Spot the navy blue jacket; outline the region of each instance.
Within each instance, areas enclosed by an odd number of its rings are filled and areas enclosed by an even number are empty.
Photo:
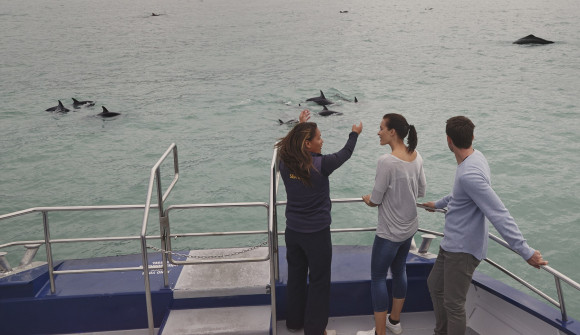
[[[328,176],[350,158],[355,148],[358,137],[357,132],[350,132],[348,141],[340,151],[327,155],[312,153],[313,163],[315,170],[311,170],[311,186],[306,185],[289,171],[281,160],[279,168],[286,189],[287,197],[287,202],[285,214],[287,227],[294,231],[306,233],[316,232],[330,226],[331,222],[331,206],[329,184]]]

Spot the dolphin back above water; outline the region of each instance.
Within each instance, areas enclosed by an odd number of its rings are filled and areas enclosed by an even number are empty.
[[[73,102],[73,107],[75,108],[79,108],[84,106],[89,107],[96,105],[94,101],[79,101],[74,98],[72,98]]]
[[[333,103],[333,102],[326,99],[323,92],[320,89],[320,96],[307,99],[306,101],[311,101],[316,103],[320,105],[329,105]]]
[[[319,115],[323,116],[327,116],[335,114],[336,115],[343,115],[341,114],[343,113],[330,110],[325,106],[323,106],[323,110],[318,113]]]
[[[527,36],[526,36],[515,41],[513,44],[550,44],[554,43],[553,41],[549,41],[535,36],[531,34]]]
[[[120,115],[120,113],[114,112],[109,112],[105,106],[102,106],[103,111],[97,115],[104,118],[108,118]]]
[[[58,105],[53,107],[46,109],[47,112],[66,113],[69,112],[69,109],[65,108],[60,100],[58,100]]]

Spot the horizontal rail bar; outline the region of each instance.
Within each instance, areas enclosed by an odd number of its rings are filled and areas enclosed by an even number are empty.
[[[69,211],[87,211],[110,210],[121,210],[140,209],[144,209],[146,205],[103,205],[101,206],[66,206],[44,207],[36,207],[23,210],[2,215],[0,215],[0,220],[2,220],[24,215],[33,213],[42,212]],[[157,205],[152,205],[151,208],[157,208]]]
[[[112,268],[87,269],[73,270],[56,270],[52,272],[55,274],[73,274],[96,273],[114,272],[135,271],[143,271],[142,265],[137,267]],[[161,266],[151,266],[147,268],[150,270],[161,270],[164,268]]]
[[[488,263],[495,267],[520,283],[552,304],[560,309],[560,304],[555,300],[547,295],[524,280],[497,263],[487,258],[483,259]]]
[[[563,274],[558,271],[547,265],[543,265],[541,268],[556,277],[562,280],[572,287],[579,291],[580,291],[580,284]],[[516,251],[511,248],[507,242],[489,232],[489,238],[493,240],[497,243],[501,245],[515,253],[519,255]]]
[[[172,205],[167,208],[166,212],[169,212],[171,210],[185,209],[202,208],[213,208],[236,207],[257,207],[259,206],[267,208],[269,207],[269,204],[265,202],[241,202],[239,203],[219,203],[197,204],[190,204]]]
[[[50,240],[50,243],[67,243],[88,242],[111,241],[128,240],[126,241],[134,240],[138,240],[142,237],[138,236],[126,236],[124,237],[113,237],[91,238],[78,238],[60,239],[56,239]],[[0,249],[15,246],[30,244],[39,244],[44,245],[46,240],[31,240],[29,241],[17,241],[4,244],[0,245]],[[147,236],[146,239],[161,239],[161,236]]]
[[[418,228],[418,231],[426,233],[435,235],[443,238],[444,234],[439,232],[422,228]]]
[[[181,265],[205,264],[231,263],[252,262],[266,261],[270,259],[269,255],[263,257],[259,257],[237,258],[232,258],[220,259],[210,260],[188,261],[177,261],[172,259],[171,262],[172,264]]]
[[[266,234],[269,232],[265,230],[261,230],[263,231],[244,231],[222,232],[215,232],[193,233],[180,233],[172,234],[168,235],[172,238],[183,237],[190,237],[213,236],[219,236],[242,235],[249,235]]]

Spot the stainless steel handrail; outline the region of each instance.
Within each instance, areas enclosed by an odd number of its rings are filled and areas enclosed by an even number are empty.
[[[179,265],[209,264],[224,263],[253,262],[266,261],[270,259],[270,253],[263,257],[231,258],[216,260],[181,261],[173,259],[173,257],[170,237],[167,242],[167,248],[166,250],[169,256],[169,260],[172,264]],[[269,207],[268,203],[262,202],[244,202],[242,203],[222,203],[200,204],[193,204],[173,205],[167,208],[166,215],[168,217],[170,211],[175,210],[191,209],[210,208],[221,208],[244,207],[265,207],[268,215]],[[235,235],[256,234],[261,233],[266,235],[269,231],[241,231],[239,232],[228,232],[196,233],[192,233],[180,234],[180,236],[187,236],[191,237],[196,236],[212,236]],[[175,237],[174,233],[167,236]],[[167,230],[169,233],[169,224]],[[267,218],[267,223],[270,221]]]
[[[277,314],[276,299],[276,283],[279,278],[279,263],[278,240],[278,234],[277,209],[276,200],[279,178],[278,166],[279,162],[277,149],[274,151],[270,167],[269,205],[269,215],[268,230],[269,252],[271,256],[270,263],[270,287],[271,309],[271,325],[272,335],[277,335],[277,330],[276,319]]]
[[[153,188],[156,180],[159,215],[161,223],[164,216],[163,206],[164,202],[176,183],[179,177],[178,161],[177,156],[177,147],[173,142],[162,156],[158,160],[156,164],[151,169],[144,211],[144,215],[141,232],[141,240],[142,262],[143,266],[147,315],[149,335],[154,335],[154,323],[152,305],[151,289],[150,284],[146,234],[149,215],[151,207],[151,200],[153,192]],[[162,192],[161,181],[160,166],[171,153],[173,153],[174,163],[174,177],[165,193]],[[162,253],[162,264],[165,284],[167,287],[168,281],[166,255]],[[161,238],[161,247],[165,251],[165,239]],[[162,237],[165,237],[163,231],[161,232]],[[163,230],[163,226],[159,228]]]
[[[68,243],[91,242],[121,240],[135,240],[141,238],[136,236],[114,237],[83,238],[51,239],[50,234],[50,227],[48,217],[48,213],[53,212],[90,211],[121,210],[138,210],[146,207],[143,205],[103,205],[99,206],[66,206],[44,207],[36,207],[6,214],[0,216],[0,221],[3,220],[41,212],[44,232],[44,240],[24,241],[19,241],[7,243],[0,245],[0,249],[19,245],[34,244],[45,244],[51,294],[56,293],[55,280],[55,274],[64,274],[90,272],[98,269],[94,269],[61,271],[54,270],[52,250],[52,244],[57,243]],[[122,269],[126,271],[133,270],[141,270],[140,266],[130,268],[100,268],[97,272],[113,272]],[[151,239],[156,237],[147,237]]]

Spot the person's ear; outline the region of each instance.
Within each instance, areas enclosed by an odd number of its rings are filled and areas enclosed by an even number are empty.
[[[449,148],[452,148],[453,144],[454,146],[452,139],[447,135],[446,134],[447,141]]]

